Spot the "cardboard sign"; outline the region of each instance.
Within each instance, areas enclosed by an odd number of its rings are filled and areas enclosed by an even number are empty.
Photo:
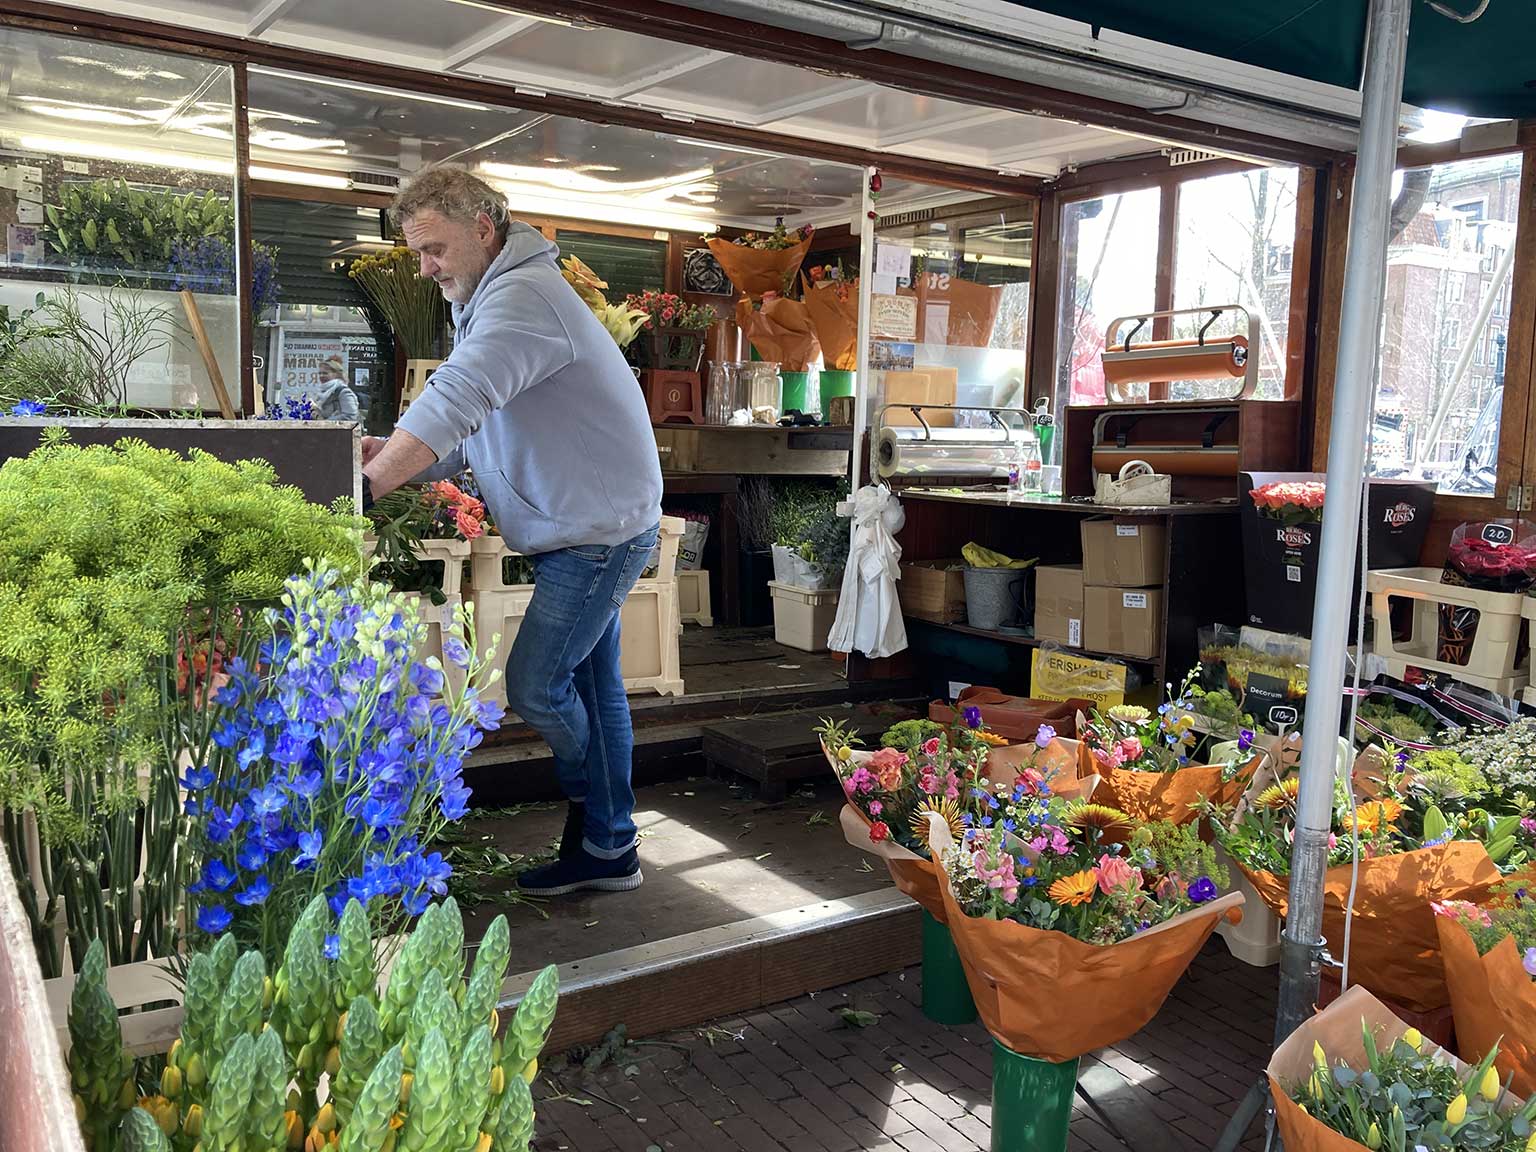
[[[1126,668],[1122,665],[1096,660],[1059,651],[1037,649],[1032,652],[1030,696],[1035,699],[1062,701],[1075,698],[1090,700],[1101,709],[1125,703]]]

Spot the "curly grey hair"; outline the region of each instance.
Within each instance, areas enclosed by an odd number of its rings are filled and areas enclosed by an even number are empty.
[[[433,210],[450,220],[472,223],[482,211],[490,218],[499,236],[505,238],[509,223],[509,213],[505,197],[489,184],[460,165],[443,164],[430,166],[409,177],[401,186],[390,208],[391,219],[397,224],[422,211]]]

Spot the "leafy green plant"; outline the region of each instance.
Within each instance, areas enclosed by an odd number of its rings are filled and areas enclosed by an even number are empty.
[[[323,558],[350,576],[360,571],[360,522],[343,505],[329,510],[309,503],[297,489],[278,485],[270,465],[253,460],[231,465],[196,450],[186,457],[127,439],[113,446],[80,447],[52,428],[38,451],[0,465],[0,501],[9,513],[0,523],[0,796],[6,845],[46,975],[61,972],[54,927],[63,925],[78,964],[90,939],[101,937],[114,964],[172,953],[185,878],[176,874],[176,845],[186,820],[178,794],[180,764],[205,765],[212,737],[210,698],[223,666],[252,645],[257,608],[276,601],[286,579],[309,557]],[[23,829],[36,820],[41,851],[29,856]],[[139,893],[141,846],[147,858]]]
[[[234,210],[230,200],[213,191],[178,193],[137,187],[117,178],[64,186],[59,203],[46,206],[45,239],[51,248],[77,267],[158,271],[166,269],[178,244],[209,236],[232,238],[235,231]]]
[[[75,1081],[77,1104],[91,1152],[130,1150],[152,1140],[135,1113],[152,1116],[161,1139],[177,1150],[331,1148],[359,1152],[398,1149],[414,1152],[527,1152],[535,1119],[530,1087],[558,1004],[556,968],[542,970],[502,1031],[497,1005],[510,956],[510,934],[504,916],[491,922],[465,978],[464,926],[455,902],[430,905],[399,949],[381,992],[369,917],[354,900],[336,923],[318,897],[294,926],[277,970],[271,977],[259,951],[240,954],[228,935],[188,964],[183,1023],[160,1076],[159,1092],[133,1103],[131,1076],[124,1087],[116,1073],[128,1061],[100,965],[82,972],[76,995],[83,1011],[71,1011],[72,1062],[99,1070]]]
[[[931,738],[945,733],[945,726],[927,719],[918,718],[898,722],[890,727],[882,736],[880,743],[882,747],[893,748],[915,759],[922,744]]]
[[[129,371],[139,360],[163,350],[177,324],[172,308],[147,302],[140,291],[117,288],[98,297],[66,287],[56,294],[39,294],[37,306],[8,338],[11,342],[0,376],[0,403],[7,408],[19,400],[33,400],[85,414],[115,414],[127,405]],[[101,318],[94,322],[86,318],[82,300],[100,305]]]

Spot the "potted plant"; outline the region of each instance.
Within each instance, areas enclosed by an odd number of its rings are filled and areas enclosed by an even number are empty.
[[[632,311],[646,316],[641,328],[646,337],[647,365],[652,370],[698,372],[704,352],[704,333],[718,319],[710,306],[686,303],[680,296],[671,293],[648,291],[627,296],[625,306]]]

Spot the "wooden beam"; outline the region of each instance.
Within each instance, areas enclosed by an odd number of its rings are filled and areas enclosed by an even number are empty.
[[[1536,471],[1532,459],[1532,430],[1536,425],[1536,406],[1531,403],[1533,390],[1536,386],[1536,149],[1527,149],[1523,154],[1517,222],[1515,263],[1511,271],[1511,300],[1507,335],[1503,403],[1498,448],[1497,508],[1500,515],[1504,510],[1504,497],[1511,486],[1518,484],[1530,491]]]
[[[231,36],[199,28],[124,17],[37,0],[9,0],[0,11],[0,27],[26,28],[57,35],[91,38],[234,63],[239,61],[432,95],[445,95],[476,102],[670,134],[678,133],[681,125],[661,114],[624,104],[607,104],[577,97],[514,91],[514,85],[399,66],[372,60]],[[1033,176],[1000,176],[993,171],[960,164],[885,153],[868,148],[766,131],[756,128],[700,120],[687,126],[687,136],[720,143],[856,166],[874,165],[889,175],[917,182],[1012,197],[1038,192],[1045,182]]]
[[[1160,189],[1159,210],[1158,243],[1155,267],[1154,310],[1168,310],[1173,308],[1177,254],[1178,212],[1180,185],[1177,181],[1164,184]],[[1172,317],[1154,318],[1152,336],[1153,340],[1169,340],[1172,334]],[[1148,399],[1155,401],[1167,400],[1169,396],[1169,383],[1165,381],[1149,382]]]
[[[1296,215],[1292,249],[1291,286],[1288,315],[1283,397],[1287,399],[1301,399],[1303,395],[1309,344],[1313,338],[1308,323],[1313,292],[1313,271],[1318,265],[1314,258],[1313,248],[1317,232],[1318,170],[1303,167],[1299,170],[1296,197]]]
[[[453,72],[539,25],[539,21],[527,16],[513,16],[499,22],[490,28],[467,38],[447,50],[439,64],[443,72]]]
[[[1031,406],[1044,396],[1056,405],[1057,310],[1059,302],[1061,255],[1061,224],[1060,203],[1055,193],[1048,191],[1037,200],[1030,281],[1029,392]],[[1062,437],[1058,427],[1054,444],[1061,445]]]
[[[1345,259],[1354,170],[1353,159],[1347,159],[1330,166],[1324,227],[1326,240],[1325,255],[1320,269],[1315,384],[1311,407],[1314,417],[1311,457],[1313,470],[1324,470],[1326,466],[1338,354],[1340,316],[1342,304]]]

